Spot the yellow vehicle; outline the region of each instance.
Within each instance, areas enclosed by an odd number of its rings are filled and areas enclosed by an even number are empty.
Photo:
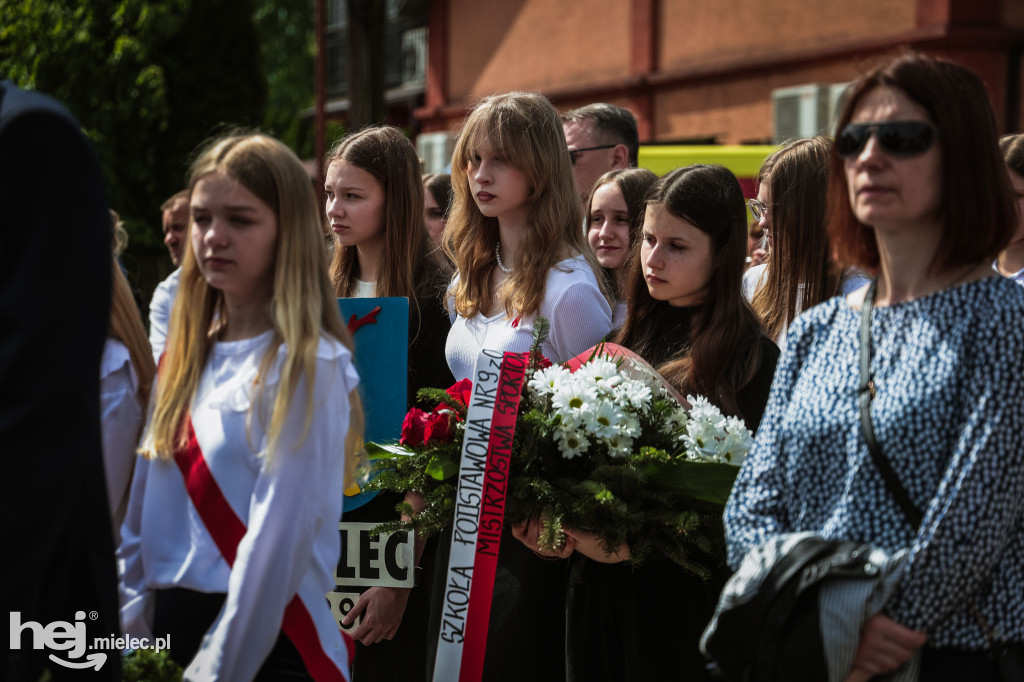
[[[660,176],[678,167],[696,164],[718,164],[730,169],[739,180],[746,198],[756,197],[755,181],[759,170],[765,158],[778,147],[767,145],[641,145],[639,149],[639,166],[649,169]]]

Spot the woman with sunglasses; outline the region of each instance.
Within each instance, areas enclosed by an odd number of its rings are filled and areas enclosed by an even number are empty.
[[[767,262],[749,269],[743,276],[744,294],[760,317],[769,336],[784,350],[788,325],[800,312],[840,293],[847,294],[866,284],[868,278],[856,271],[843,272],[831,257],[826,228],[826,208],[828,163],[833,141],[823,136],[794,140],[774,152],[764,161],[758,176],[758,196],[747,204],[771,245]]]
[[[864,541],[889,552],[908,550],[895,590],[883,609],[863,622],[849,679],[865,679],[897,669],[913,659],[922,680],[996,680],[999,674],[989,654],[999,637],[1013,645],[1024,641],[1024,457],[1020,436],[1024,423],[1024,335],[1017,331],[1024,316],[1024,290],[992,272],[992,259],[1009,240],[1016,224],[1011,191],[998,146],[995,119],[984,85],[976,73],[949,61],[909,52],[880,66],[854,83],[839,123],[830,172],[830,235],[840,261],[875,273],[873,284],[810,309],[792,324],[754,447],[741,469],[725,514],[730,563],[736,568],[747,551],[785,533],[809,531],[828,539]],[[861,344],[862,324],[869,343]]]

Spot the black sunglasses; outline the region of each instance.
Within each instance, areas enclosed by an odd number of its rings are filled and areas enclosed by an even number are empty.
[[[586,148],[574,149],[569,149],[571,164],[575,166],[580,155],[585,152],[589,151],[613,148],[617,144],[608,144],[604,145],[596,146]]]
[[[936,130],[931,123],[923,121],[891,121],[878,123],[851,123],[844,127],[836,140],[836,150],[840,157],[849,158],[859,155],[872,135],[876,135],[878,143],[884,151],[894,156],[915,156],[926,152],[934,142]]]

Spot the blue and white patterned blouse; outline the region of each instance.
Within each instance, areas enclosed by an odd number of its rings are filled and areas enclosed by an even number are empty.
[[[926,513],[919,532],[909,526],[873,463],[861,431],[857,404],[860,314],[838,296],[804,313],[790,328],[787,348],[779,362],[767,408],[753,447],[740,472],[724,515],[730,563],[734,568],[749,549],[776,533],[811,530],[829,538],[870,542],[889,551],[911,546],[908,571],[886,612],[898,623],[930,634],[929,645],[986,649],[986,638],[966,603],[971,596],[988,621],[1011,641],[1024,642],[1024,288],[1001,277],[992,277],[872,311],[873,378],[878,391],[872,405],[872,420],[883,455],[889,459],[915,504]]]

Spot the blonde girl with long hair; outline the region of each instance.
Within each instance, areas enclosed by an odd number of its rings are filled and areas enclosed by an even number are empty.
[[[128,236],[116,212],[110,211],[113,226],[114,240],[111,258],[112,286],[109,325],[100,368],[100,407],[105,477],[115,540],[119,540],[119,529],[127,510],[129,488],[135,461],[135,452],[144,420],[155,368],[149,341],[129,284],[118,260],[126,245]]]
[[[285,145],[266,135],[233,133],[212,141],[199,154],[191,167],[189,240],[150,417],[135,474],[119,554],[122,561],[122,627],[132,637],[170,636],[171,656],[185,666],[187,679],[276,679],[289,674],[298,679],[348,679],[348,649],[323,595],[332,589],[341,546],[337,525],[354,449],[359,446],[362,418],[348,334],[341,320],[328,274],[316,198],[300,161]]]
[[[419,388],[448,386],[455,382],[444,360],[444,345],[451,325],[441,299],[451,271],[424,228],[424,189],[416,149],[400,129],[389,126],[369,127],[340,139],[327,155],[325,181],[326,215],[336,241],[330,270],[337,297],[407,297],[410,305],[407,387],[407,403],[413,407]],[[426,624],[437,539],[417,538],[415,559],[419,581],[414,588],[375,586],[363,592],[342,623],[348,625],[361,618],[352,635],[357,644],[353,666],[353,678],[358,681],[426,678]],[[344,522],[373,523],[395,520],[400,493],[383,493],[345,514]],[[416,511],[424,506],[422,498],[411,492],[404,497]]]
[[[445,352],[456,380],[469,377],[480,350],[528,351],[536,318],[543,315],[552,325],[542,352],[553,362],[566,361],[600,342],[612,329],[612,308],[598,266],[584,236],[582,208],[573,178],[569,154],[558,114],[546,97],[531,93],[510,93],[484,98],[467,117],[452,156],[454,201],[445,233],[444,248],[459,271],[449,290],[452,325]],[[564,680],[565,561],[544,561],[514,539],[510,528],[502,536],[484,667],[484,679]]]

